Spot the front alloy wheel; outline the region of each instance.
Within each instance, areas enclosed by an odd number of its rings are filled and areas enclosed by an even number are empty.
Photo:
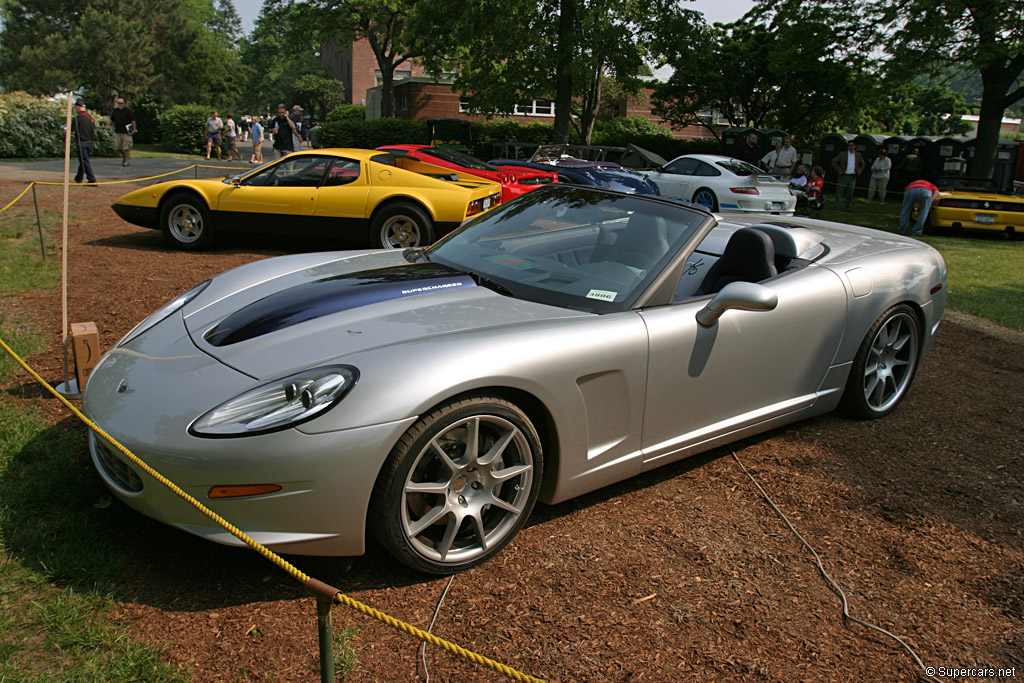
[[[851,412],[862,417],[872,418],[884,416],[892,412],[905,396],[915,374],[919,354],[920,334],[920,325],[915,313],[909,306],[901,304],[889,310],[878,319],[866,336],[855,358],[844,400]]]
[[[499,398],[477,397],[445,405],[413,426],[390,454],[374,493],[373,514],[376,536],[391,553],[411,567],[430,573],[443,574],[460,571],[482,563],[499,552],[524,525],[537,498],[542,467],[539,439],[529,419],[515,406]]]

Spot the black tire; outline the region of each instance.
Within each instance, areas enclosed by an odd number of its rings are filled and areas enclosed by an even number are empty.
[[[204,201],[193,193],[179,192],[168,197],[161,206],[159,217],[160,227],[167,245],[178,249],[194,251],[209,249],[215,244],[216,235],[212,217]]]
[[[525,524],[536,502],[543,474],[543,458],[539,437],[527,415],[512,403],[498,397],[480,395],[446,403],[410,427],[390,453],[378,477],[371,500],[369,522],[372,533],[393,556],[413,569],[432,574],[452,574],[477,566],[497,554]]]
[[[703,187],[694,192],[692,199],[693,203],[708,207],[712,212],[716,212],[719,210],[719,206],[716,194],[709,188]],[[707,202],[707,199],[710,199],[710,206]]]
[[[400,249],[427,246],[435,242],[432,218],[421,208],[409,202],[395,202],[384,207],[375,214],[371,223],[371,243],[377,247]]]
[[[921,331],[919,320],[914,310],[906,304],[899,304],[889,309],[875,321],[862,341],[854,360],[842,400],[842,406],[849,415],[865,419],[873,419],[887,416],[901,403],[909,389],[917,368],[920,352]]]

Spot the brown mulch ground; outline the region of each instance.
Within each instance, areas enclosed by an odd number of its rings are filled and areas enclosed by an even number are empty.
[[[437,617],[436,634],[533,675],[556,681],[920,681],[911,657],[891,641],[842,619],[837,599],[823,582],[811,557],[763,500],[727,449],[719,449],[557,506],[538,508],[528,528],[494,561],[456,577]],[[849,597],[851,612],[903,637],[930,667],[1010,667],[1024,676],[1024,343],[1020,334],[1000,329],[995,337],[966,316],[952,316],[944,324],[907,400],[890,418],[866,423],[829,415],[737,443],[734,451],[813,546]],[[202,681],[319,681],[315,605],[289,577],[253,553],[216,546],[166,528],[114,503],[109,509],[111,532],[124,540],[128,568],[116,616],[138,639],[165,647],[166,657]],[[70,303],[72,321],[95,320],[107,349],[138,320],[186,288],[229,267],[286,252],[291,244],[235,242],[214,253],[192,254],[164,250],[159,233],[128,225],[108,208],[124,187],[73,188]],[[426,629],[448,579],[416,576],[374,547],[349,570],[339,560],[294,558],[301,569],[398,618]],[[335,628],[357,627],[358,664],[349,681],[419,681],[416,640],[344,608],[334,609]],[[46,378],[59,381],[60,302],[56,292],[35,292],[16,297],[0,295],[4,311],[22,314],[55,335],[48,349],[29,360]],[[428,647],[426,658],[433,681],[498,681],[503,677]],[[26,387],[24,399],[38,402],[55,424],[67,417],[56,401],[36,399]],[[59,190],[39,191],[44,208],[60,211]],[[14,196],[21,186],[0,180],[0,196]]]

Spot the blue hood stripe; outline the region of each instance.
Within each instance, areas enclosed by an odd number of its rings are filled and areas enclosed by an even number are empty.
[[[304,322],[354,308],[406,297],[476,286],[475,282],[469,275],[439,264],[426,263],[390,267],[356,272],[302,284],[277,292],[244,307],[230,315],[204,335],[204,339],[213,346],[220,347],[248,340]]]

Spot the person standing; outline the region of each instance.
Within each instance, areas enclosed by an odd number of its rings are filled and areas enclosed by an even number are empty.
[[[871,166],[871,175],[867,195],[867,203],[870,203],[876,191],[879,197],[879,204],[884,204],[887,185],[889,181],[892,164],[885,149],[881,148]]]
[[[907,235],[910,227],[910,219],[914,206],[918,205],[918,213],[912,234],[916,236],[921,236],[932,202],[939,197],[939,188],[926,180],[916,180],[907,185],[905,189],[898,232],[902,235]]]
[[[797,150],[792,144],[791,138],[787,136],[783,140],[782,148],[778,148],[774,163],[774,168],[770,169],[771,174],[777,177],[788,179],[792,174],[797,162]]]
[[[212,148],[215,144],[217,153],[217,159],[221,161],[221,130],[224,126],[223,122],[218,116],[218,112],[214,109],[211,115],[206,121],[206,136],[207,142],[205,159],[209,161]]]
[[[758,138],[757,133],[751,132],[746,138],[744,144],[738,152],[736,158],[746,161],[752,165],[757,166],[761,156],[758,145]]]
[[[137,125],[135,121],[133,112],[125,107],[125,100],[119,96],[115,101],[115,108],[111,114],[110,118],[114,128],[114,148],[123,156],[122,167],[130,167],[130,157],[133,144],[133,136],[137,129]]]
[[[294,105],[292,109],[291,119],[295,125],[293,135],[293,151],[301,151],[302,147],[302,143],[305,137],[303,126],[302,108],[298,105]]]
[[[916,146],[913,151],[902,160],[895,170],[900,173],[903,181],[912,182],[921,179],[923,175],[923,161],[920,156],[922,149]]]
[[[776,164],[778,156],[782,148],[782,142],[776,143],[774,150],[769,151],[760,161],[760,164],[766,172],[771,173],[773,170]]]
[[[274,135],[274,139],[273,148],[278,152],[279,158],[283,157],[296,150],[293,146],[293,136],[296,132],[294,123],[291,119],[288,114],[287,106],[283,103],[278,105],[277,112],[277,116],[272,123],[268,131]]]
[[[225,133],[225,145],[229,161],[236,157],[241,161],[241,155],[237,148],[238,130],[237,125],[233,119],[233,114],[229,111],[227,115],[227,120],[224,127]]]
[[[86,111],[86,104],[80,99],[75,102],[75,116],[72,121],[72,131],[75,135],[79,164],[75,177],[75,183],[81,183],[84,177],[90,185],[95,185],[97,181],[92,168],[90,157],[93,150],[96,133],[95,121]]]
[[[252,154],[250,160],[250,164],[262,164],[262,158],[263,129],[258,116],[253,118],[251,124],[252,146]]]
[[[832,166],[838,174],[838,178],[834,209],[839,210],[840,201],[845,194],[845,211],[852,211],[852,200],[857,177],[864,171],[865,162],[862,156],[857,150],[854,142],[850,141],[846,152],[840,152],[832,161]]]

